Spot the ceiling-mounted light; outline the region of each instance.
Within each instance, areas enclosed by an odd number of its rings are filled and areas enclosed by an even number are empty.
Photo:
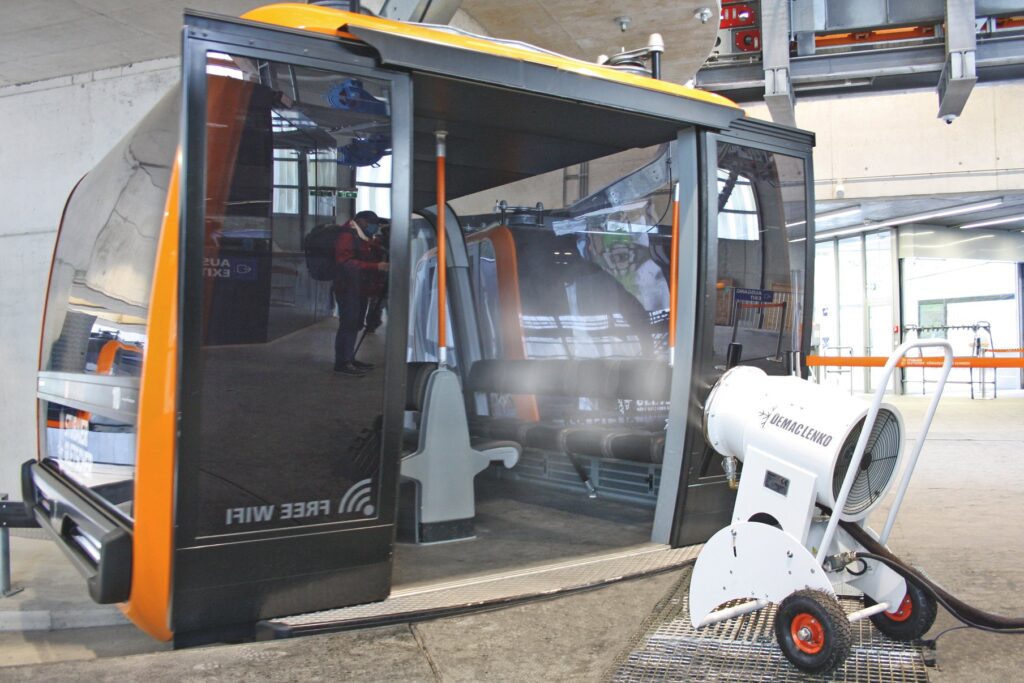
[[[816,220],[829,220],[843,216],[850,215],[860,212],[862,207],[859,203],[855,205],[821,213],[815,213]]]
[[[919,245],[923,248],[942,248],[956,245],[978,240],[993,238],[995,235],[987,234],[950,242],[930,245]]]
[[[713,14],[712,10],[707,7],[701,7],[694,12],[694,17],[698,20],[703,24],[705,24],[712,18]]]
[[[836,230],[832,230],[825,232],[816,234],[815,237],[816,241],[820,241],[834,237],[838,237],[860,233],[875,229],[878,226],[871,224],[863,224],[854,227]]]
[[[860,204],[846,207],[826,212],[816,213],[815,216],[816,220],[829,220],[840,217],[854,214],[860,212],[862,208]],[[806,223],[806,219],[795,222],[786,224],[786,227],[795,227]]]
[[[614,22],[619,28],[621,32],[626,32],[630,28],[632,21],[630,17],[625,15],[621,16],[615,17]]]
[[[1003,197],[981,202],[961,205],[889,219],[875,223],[868,227],[877,228],[924,221],[942,217],[964,214],[996,207],[1005,202]]]
[[[818,241],[819,240],[905,224],[920,222],[937,218],[979,211],[999,206],[1004,202],[1004,198],[999,198],[976,203],[960,205],[926,212],[888,219],[882,221],[864,224],[838,230],[831,230],[815,234]]]
[[[970,223],[958,226],[962,229],[970,229],[997,225],[1024,220],[1024,213],[1014,215],[996,219],[992,219]]]

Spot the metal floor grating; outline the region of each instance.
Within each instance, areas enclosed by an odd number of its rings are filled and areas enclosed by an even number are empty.
[[[606,679],[617,682],[634,683],[650,681],[706,681],[776,683],[811,681],[903,682],[928,683],[922,647],[890,640],[880,634],[867,619],[852,624],[853,648],[845,664],[827,676],[805,674],[794,668],[783,656],[774,638],[775,605],[698,631],[690,625],[688,602],[691,567],[686,568],[675,588],[657,607],[618,659]],[[863,607],[859,599],[841,598],[840,602],[848,613]]]
[[[678,568],[694,560],[702,547],[698,545],[674,549],[660,545],[647,545],[627,550],[580,558],[558,563],[481,575],[453,581],[398,589],[385,601],[262,621],[261,626],[280,638],[304,633],[365,627],[373,624],[409,621],[472,609],[485,608],[593,587]]]

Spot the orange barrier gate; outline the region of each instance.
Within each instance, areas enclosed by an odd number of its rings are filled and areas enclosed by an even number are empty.
[[[834,356],[830,357],[822,356],[807,356],[806,361],[807,367],[884,367],[889,357],[875,356]],[[953,368],[1024,368],[1024,358],[1016,358],[954,357]],[[938,368],[942,367],[944,359],[940,357],[906,357],[897,363],[897,367],[908,368]]]

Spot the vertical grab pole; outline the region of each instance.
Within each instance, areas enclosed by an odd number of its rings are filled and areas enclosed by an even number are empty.
[[[677,181],[673,187],[671,235],[670,273],[669,331],[668,335],[669,355],[669,366],[674,367],[676,343],[676,331],[679,266],[678,260],[679,238],[679,213],[680,187]]]
[[[440,367],[446,367],[447,363],[446,276],[446,175],[446,131],[440,130],[435,132],[436,142],[436,196],[437,218],[437,241],[438,321],[438,359]]]

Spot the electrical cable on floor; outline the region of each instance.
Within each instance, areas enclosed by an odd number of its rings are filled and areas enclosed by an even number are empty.
[[[923,641],[926,645],[934,648],[940,638],[946,634],[955,631],[969,629],[973,627],[965,625],[960,625],[945,629],[934,638]]]
[[[967,626],[992,633],[1013,634],[1024,634],[1024,618],[1014,618],[988,613],[973,607],[955,597],[911,568],[906,567],[901,563],[874,553],[856,552],[858,558],[872,559],[887,565],[902,576],[906,580],[914,583],[927,592],[953,616]]]
[[[918,570],[907,565],[858,525],[850,522],[839,522],[843,529],[848,533],[862,546],[871,552],[858,551],[855,555],[858,559],[872,559],[888,566],[908,581],[916,585],[928,593],[954,617],[969,627],[994,633],[1009,634],[1024,634],[1024,617],[1008,617],[989,613],[972,606],[949,593]]]

